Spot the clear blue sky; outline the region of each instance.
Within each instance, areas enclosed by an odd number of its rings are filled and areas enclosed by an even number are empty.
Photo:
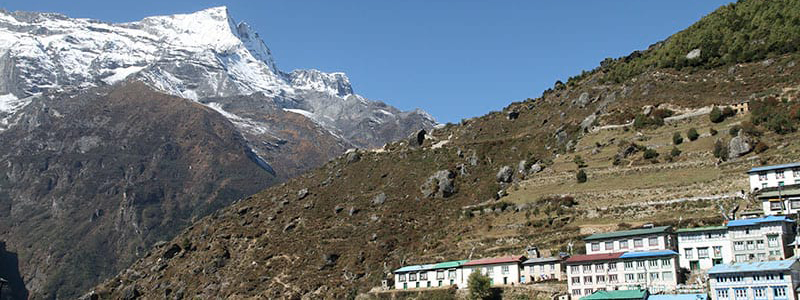
[[[686,27],[728,1],[721,0],[605,1],[517,1],[427,0],[389,1],[372,0],[246,1],[156,1],[150,0],[128,1],[80,1],[46,0],[40,1],[0,0],[0,7],[10,10],[61,12],[71,17],[85,17],[113,22],[138,20],[146,16],[190,12],[213,6],[226,5],[234,19],[252,24],[272,50],[279,67],[286,71],[298,68],[314,68],[326,71],[342,71],[348,74],[356,92],[371,99],[384,101],[402,109],[422,108],[430,113],[440,122],[454,122],[500,109],[513,101],[537,97],[556,81],[595,67],[606,57],[619,57],[657,42]]]

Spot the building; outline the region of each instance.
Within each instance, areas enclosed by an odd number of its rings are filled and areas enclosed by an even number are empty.
[[[749,101],[745,100],[730,105],[729,107],[737,114],[741,114],[748,113],[749,111]]]
[[[612,232],[594,234],[588,237],[584,238],[587,254],[615,253],[619,252],[638,251],[669,250],[677,250],[676,245],[675,236],[670,226],[661,226],[659,227],[654,227]]]
[[[565,260],[567,275],[568,291],[573,298],[590,295],[597,291],[628,290],[635,290],[644,289],[654,293],[659,292],[673,291],[677,288],[678,280],[678,253],[671,250],[659,250],[657,251],[648,251],[617,253],[604,253],[573,256]]]
[[[777,165],[763,166],[750,169],[747,173],[749,177],[750,188],[751,192],[767,188],[784,186],[789,185],[800,184],[800,162],[784,164]]]
[[[708,294],[660,294],[658,295],[649,295],[647,300],[708,300]]]
[[[423,288],[449,286],[453,285],[465,280],[461,267],[468,260],[459,260],[432,264],[405,266],[394,271],[394,279],[395,289]]]
[[[689,228],[680,229],[676,231],[679,248],[679,264],[681,268],[687,269],[692,271],[707,270],[718,264],[733,262],[732,242],[728,235],[728,227],[724,226],[715,226],[711,227]]]
[[[587,296],[581,297],[580,300],[648,300],[649,293],[645,290],[625,290],[605,291],[601,290],[591,294]]]
[[[800,210],[800,184],[792,184],[775,187],[768,187],[760,189],[753,193],[754,197],[761,202],[762,206],[763,215],[797,215]]]
[[[462,265],[463,271],[462,281],[458,283],[458,288],[467,288],[467,279],[472,272],[480,272],[490,278],[492,285],[512,285],[520,283],[521,275],[520,271],[522,262],[526,260],[526,256],[507,256],[503,257],[488,258],[468,261]]]
[[[800,263],[795,259],[788,260],[761,262],[750,262],[715,265],[708,273],[712,300],[756,300],[760,299],[767,300],[797,300],[797,291],[800,281]]]
[[[727,227],[732,246],[733,262],[777,260],[785,259],[793,255],[793,249],[789,246],[795,239],[795,222],[785,216],[768,216],[761,218],[733,220],[728,222]]]
[[[520,278],[520,283],[525,283],[549,280],[564,280],[566,273],[564,272],[562,260],[560,257],[546,257],[542,258],[532,258],[527,260],[522,263],[522,274]]]

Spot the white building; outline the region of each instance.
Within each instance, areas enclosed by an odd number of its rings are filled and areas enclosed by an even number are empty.
[[[433,264],[406,266],[398,269],[394,271],[394,285],[395,289],[428,288],[456,285],[463,281],[466,282],[466,278],[463,275],[463,271],[461,267],[468,260],[460,260],[458,261],[452,261]]]
[[[777,165],[765,166],[753,168],[746,173],[749,175],[750,189],[752,191],[773,187],[777,187],[796,184],[800,184],[800,162],[794,163]]]
[[[632,252],[620,253],[607,253],[572,256],[565,261],[569,294],[575,299],[592,294],[596,291],[625,290],[637,290],[642,289],[647,290],[651,293],[656,293],[673,291],[677,288],[678,280],[678,253],[671,250]]]
[[[521,263],[526,260],[525,256],[508,256],[504,257],[487,258],[469,261],[463,264],[463,280],[458,284],[458,288],[467,288],[467,279],[472,272],[480,272],[490,278],[492,285],[515,285],[520,283],[521,269]]]
[[[566,273],[564,272],[562,259],[558,257],[545,257],[541,258],[532,258],[527,260],[522,263],[523,270],[520,279],[520,283],[525,283],[549,280],[564,280]]]
[[[795,259],[788,260],[761,262],[751,262],[715,265],[708,273],[712,300],[797,300],[797,291],[800,281],[800,263]]]
[[[680,267],[692,271],[707,270],[714,266],[714,265],[733,262],[732,242],[728,234],[728,227],[724,226],[716,226],[712,227],[688,228],[676,230],[679,248],[680,260]]]
[[[584,238],[587,254],[593,254],[612,253],[634,251],[674,250],[676,250],[676,245],[675,236],[670,226],[661,226],[659,227],[654,227],[612,232],[594,234],[588,237]]]
[[[793,255],[793,249],[789,246],[795,239],[795,222],[785,216],[768,216],[763,218],[732,220],[727,223],[728,232],[732,245],[733,260],[736,262],[755,261],[778,260],[785,259]]]

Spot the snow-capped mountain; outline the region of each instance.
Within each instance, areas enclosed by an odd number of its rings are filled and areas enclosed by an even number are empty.
[[[99,86],[113,84],[128,78],[139,79],[167,93],[198,101],[205,98],[259,93],[288,111],[299,113],[313,120],[331,133],[358,147],[375,147],[404,136],[412,130],[433,126],[434,120],[422,111],[402,112],[383,103],[370,101],[354,93],[349,80],[344,73],[326,73],[315,70],[297,70],[287,73],[279,70],[270,50],[256,32],[245,23],[235,23],[225,7],[215,7],[193,13],[150,17],[136,22],[113,24],[89,19],[76,19],[53,13],[0,12],[0,130],[13,124],[9,116],[29,102],[25,98],[51,89]],[[231,120],[245,130],[264,131],[256,124],[243,125],[238,116],[227,113]]]

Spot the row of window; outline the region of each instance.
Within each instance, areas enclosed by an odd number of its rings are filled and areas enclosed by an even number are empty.
[[[773,201],[768,203],[770,203],[770,210],[775,211],[780,211],[784,209],[784,203],[781,201]],[[790,208],[794,210],[796,209],[800,209],[800,200],[790,200],[789,202]]]
[[[651,282],[660,280],[669,281],[673,280],[674,276],[673,272],[668,271],[666,272],[636,273],[628,273],[624,274],[624,282],[628,283],[639,282],[647,282],[648,274]],[[572,284],[581,285],[579,284],[589,285],[593,284],[618,283],[619,281],[618,275],[614,274],[609,275],[585,276],[581,277],[579,276],[571,277],[570,282]]]
[[[581,289],[572,289],[571,292],[572,296],[580,296],[583,294],[584,296],[589,295],[597,291],[603,291],[607,288],[598,288],[594,289],[590,288]],[[652,285],[648,286],[648,290],[654,293],[660,292],[668,290],[668,287],[663,285]],[[623,288],[629,290],[637,290],[641,288],[641,285],[628,285]]]
[[[659,237],[651,237],[647,239],[649,247],[659,247]],[[640,248],[644,247],[644,239],[640,238],[638,239],[633,239],[633,248]],[[603,243],[603,250],[614,250],[614,241],[608,241]],[[619,249],[629,249],[628,240],[618,240]],[[593,252],[600,251],[601,242],[595,242],[591,244],[591,249]]]
[[[416,280],[423,281],[428,280],[428,272],[422,272],[418,273],[404,273],[398,275],[398,282],[405,282],[407,277],[409,281],[418,281]],[[436,272],[436,280],[443,280],[445,275],[445,270],[440,270]],[[456,270],[449,270],[447,276],[448,274],[448,279],[456,279]]]
[[[787,291],[785,286],[773,286],[769,287],[765,286],[761,286],[757,287],[753,287],[752,292],[753,298],[758,299],[767,299],[771,289],[773,299],[780,299],[787,298]],[[733,295],[735,300],[743,300],[748,299],[748,288],[734,288],[732,295],[729,288],[722,288],[720,289],[716,289],[717,298],[722,300],[723,299],[731,299],[730,296]]]
[[[761,250],[765,249],[765,243],[763,239],[758,240],[738,241],[733,242],[734,251],[757,250]],[[767,238],[767,246],[771,248],[776,248],[780,246],[779,239],[778,241],[778,236],[774,235],[768,235]]]
[[[542,273],[546,272],[546,270],[550,272],[555,271],[556,267],[557,266],[553,263],[552,263],[548,265],[543,264],[539,265],[530,265],[524,268],[528,269],[527,270],[529,274],[533,274],[535,269]]]
[[[725,231],[713,231],[715,232],[700,233],[681,235],[679,237],[679,242],[702,241],[706,241],[710,239],[723,239],[728,237]]]
[[[485,267],[480,270],[482,270],[482,274],[489,276],[490,276],[494,275],[494,271],[495,267]],[[505,266],[500,266],[501,270],[501,274],[506,275],[510,273],[510,270],[508,265],[503,265]]]
[[[742,262],[763,261],[774,260],[779,259],[783,259],[783,255],[782,255],[780,250],[769,250],[769,256],[765,253],[757,253],[737,254],[733,257],[735,262]]]
[[[443,286],[443,281],[441,280],[439,280],[436,286],[440,287]],[[426,287],[432,287],[432,282],[427,280]],[[420,288],[421,286],[420,282],[419,281],[415,283],[415,286],[416,288]],[[449,285],[451,285],[451,286],[455,284],[455,281],[452,279],[449,280]],[[407,289],[408,287],[408,283],[404,282],[403,285],[403,289]]]
[[[661,267],[668,268],[672,267],[672,258],[665,258],[663,259],[654,259],[646,260],[628,261],[622,262],[625,270],[652,268],[657,268]],[[612,262],[607,264],[603,263],[579,265],[570,265],[570,272],[574,274],[579,273],[592,273],[592,269],[595,272],[605,272],[606,270],[611,271],[617,271],[617,262]]]
[[[784,280],[784,274],[780,273],[766,273],[762,274],[753,275],[752,278],[753,282],[759,282],[774,281],[778,280],[780,281]],[[746,279],[740,275],[731,275],[729,276],[721,276],[715,277],[717,282],[742,282]]]
[[[786,177],[786,173],[792,172],[789,174],[793,174],[794,179],[795,178],[800,178],[800,168],[796,168],[792,170],[781,170],[775,171],[775,178],[778,179],[785,179]],[[761,181],[767,181],[768,179],[768,173],[766,172],[761,172],[758,174],[760,182]]]
[[[698,248],[684,248],[684,257],[687,259],[694,259],[695,255],[695,251],[696,249],[698,259],[702,259],[709,258],[709,247],[700,247]],[[722,258],[722,246],[712,246],[713,254],[713,258]]]

